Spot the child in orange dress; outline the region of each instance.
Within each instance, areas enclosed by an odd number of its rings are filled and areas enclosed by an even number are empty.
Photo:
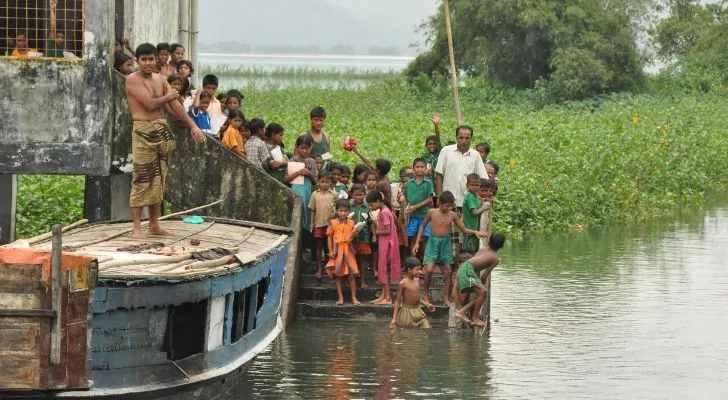
[[[327,265],[326,270],[330,278],[336,277],[336,286],[338,298],[337,305],[341,305],[344,303],[342,291],[342,282],[344,278],[348,279],[351,295],[352,303],[356,305],[360,304],[356,296],[356,286],[355,277],[359,272],[354,251],[351,245],[352,236],[356,236],[355,227],[355,223],[348,217],[350,208],[348,200],[344,199],[340,199],[335,202],[336,218],[331,220],[326,232],[328,238],[329,256],[330,260]]]

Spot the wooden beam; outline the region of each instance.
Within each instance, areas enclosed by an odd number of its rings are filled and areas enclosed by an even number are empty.
[[[61,295],[61,278],[62,246],[62,233],[61,226],[57,224],[52,226],[52,243],[51,266],[51,284],[52,310],[57,313],[52,323],[50,350],[50,364],[55,365],[60,364],[61,352],[61,318],[62,314],[61,309],[62,302]]]

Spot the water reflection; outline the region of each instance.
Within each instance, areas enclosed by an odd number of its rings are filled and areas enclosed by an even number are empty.
[[[596,232],[547,235],[515,243],[502,251],[502,264],[494,273],[491,331],[482,336],[463,330],[449,330],[437,324],[432,331],[390,329],[386,323],[296,322],[250,370],[250,388],[255,398],[311,399],[316,398],[585,398],[608,399],[641,398],[723,398],[728,391],[728,309],[725,305],[728,276],[728,207],[714,206],[701,213],[688,213],[675,220],[667,220],[644,226],[605,229]]]

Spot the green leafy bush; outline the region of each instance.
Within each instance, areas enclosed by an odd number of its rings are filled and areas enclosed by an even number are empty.
[[[80,176],[21,175],[18,178],[18,189],[16,223],[16,237],[24,238],[50,231],[53,224],[66,225],[83,218],[83,206],[84,178]]]

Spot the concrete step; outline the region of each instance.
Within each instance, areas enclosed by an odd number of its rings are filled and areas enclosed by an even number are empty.
[[[314,274],[305,273],[300,275],[299,286],[319,286],[323,285],[334,284],[332,280],[329,280],[328,276],[324,275],[321,279],[317,279]],[[443,287],[444,283],[444,276],[441,274],[434,273],[431,278],[431,288]],[[368,275],[366,279],[368,285],[378,287],[379,283],[372,275]],[[393,282],[391,286],[396,288],[398,282]],[[423,278],[420,278],[420,285],[424,284]],[[356,282],[360,283],[359,278]]]
[[[321,285],[308,285],[299,287],[298,301],[331,301],[335,302],[338,298],[334,282],[329,283],[324,281]],[[369,288],[362,289],[357,283],[357,298],[361,301],[369,301],[378,297],[381,293],[381,288],[379,284],[370,284]],[[431,286],[430,291],[431,302],[441,303],[443,299],[443,287]],[[348,298],[349,294],[348,286],[345,285],[342,289],[345,298]],[[397,287],[393,286],[391,290],[392,299],[396,298],[397,291]],[[421,290],[421,295],[424,296],[424,290]]]
[[[296,308],[296,316],[301,319],[320,320],[345,319],[359,321],[380,321],[384,323],[391,321],[393,310],[393,305],[374,305],[363,302],[358,306],[351,304],[348,296],[345,296],[345,305],[337,305],[331,301],[302,301],[297,303]],[[437,305],[435,312],[431,313],[426,311],[426,314],[431,321],[436,320],[446,322],[448,319],[449,309],[442,305]]]

